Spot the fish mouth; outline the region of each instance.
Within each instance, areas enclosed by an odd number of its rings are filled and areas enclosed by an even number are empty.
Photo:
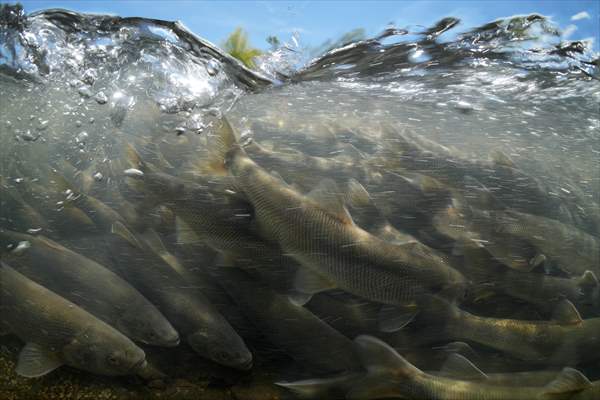
[[[251,358],[245,362],[241,364],[236,365],[236,368],[240,370],[246,371],[251,369],[253,365],[253,359]]]
[[[131,371],[138,371],[146,367],[147,365],[147,361],[145,358],[145,357],[136,363],[131,367]]]
[[[181,341],[180,338],[181,337],[175,337],[177,338],[168,341],[164,343],[164,346],[167,347],[175,347],[179,345]]]

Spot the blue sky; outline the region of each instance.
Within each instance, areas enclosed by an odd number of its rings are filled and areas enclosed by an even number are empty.
[[[194,32],[218,45],[239,25],[249,33],[251,43],[256,47],[267,48],[266,37],[274,34],[284,41],[288,41],[296,30],[303,45],[316,46],[328,39],[336,39],[344,33],[358,27],[364,28],[369,36],[379,33],[392,21],[397,27],[415,27],[419,25],[430,25],[443,17],[454,16],[463,20],[459,31],[502,17],[535,12],[550,16],[563,30],[570,32],[568,39],[595,38],[594,47],[597,51],[600,32],[600,2],[596,0],[537,0],[533,1],[511,0],[454,1],[448,0],[426,1],[213,1],[149,1],[127,0],[116,1],[20,0],[27,12],[48,8],[64,8],[84,12],[112,13],[122,16],[139,16],[170,20],[180,20]]]

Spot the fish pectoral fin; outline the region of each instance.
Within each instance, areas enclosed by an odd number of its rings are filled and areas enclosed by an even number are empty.
[[[530,264],[532,270],[543,264],[546,260],[546,256],[545,255],[541,253],[537,253],[534,257],[529,260],[529,266]]]
[[[483,380],[488,379],[488,376],[463,355],[455,353],[451,353],[446,360],[441,369],[440,372],[442,376],[456,379],[471,380]]]
[[[600,286],[598,279],[594,273],[595,272],[589,271],[591,270],[586,270],[583,274],[578,280],[578,281],[577,285],[582,289],[585,291],[591,291]]]
[[[348,211],[345,206],[343,199],[343,196],[334,180],[329,178],[325,178],[319,182],[319,184],[309,192],[306,196],[312,200],[321,208],[331,213],[341,220],[344,223],[353,225],[354,223]]]
[[[498,149],[494,149],[490,154],[490,156],[493,162],[497,165],[506,166],[504,167],[514,168],[516,167],[512,158],[502,151]]]
[[[361,380],[364,374],[360,373],[346,373],[341,375],[325,378],[309,379],[290,382],[275,382],[275,385],[282,387],[302,398],[310,398],[314,399],[323,398],[327,398],[338,393],[343,397],[349,387],[357,381]]]
[[[544,388],[544,395],[553,395],[580,391],[592,386],[591,382],[580,371],[568,367],[563,369],[557,377]]]
[[[554,309],[553,320],[561,324],[577,324],[583,322],[581,315],[573,304],[573,303],[565,299],[560,301],[555,310]]]
[[[470,300],[477,303],[490,298],[497,294],[497,290],[495,290],[494,283],[483,282],[482,283],[476,284],[469,288],[468,291]]]
[[[133,233],[120,221],[115,221],[111,226],[111,233],[121,238],[129,243],[134,247],[141,248],[141,244],[138,241]]]
[[[334,283],[328,280],[324,277],[306,268],[301,267],[296,271],[293,284],[294,290],[302,294],[311,295],[333,289],[337,286]]]
[[[456,342],[451,342],[446,344],[442,346],[433,347],[432,349],[436,350],[440,350],[449,353],[455,353],[463,355],[466,357],[475,358],[479,358],[479,356],[475,350],[466,342],[454,341]]]
[[[313,296],[313,294],[306,293],[302,293],[297,291],[291,291],[288,295],[288,300],[293,304],[299,307],[301,307],[309,303]]]
[[[63,363],[55,352],[51,352],[39,345],[34,343],[27,343],[20,352],[16,369],[16,373],[21,376],[31,378],[43,376],[64,364]]]
[[[176,244],[198,244],[203,242],[197,233],[186,223],[179,217],[176,217],[175,220]]]
[[[419,312],[415,305],[405,306],[400,306],[383,305],[378,316],[378,323],[379,329],[383,332],[395,332],[400,330],[413,321],[416,316]]]

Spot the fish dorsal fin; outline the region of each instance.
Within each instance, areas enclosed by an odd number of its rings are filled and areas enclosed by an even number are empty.
[[[216,133],[207,135],[207,155],[202,161],[199,167],[203,173],[214,175],[227,175],[228,171],[225,162],[227,154],[237,142],[234,131],[227,118],[223,117],[217,123]]]
[[[551,395],[561,394],[580,391],[592,386],[591,382],[587,378],[587,377],[577,370],[568,367],[563,369],[559,375],[544,388],[544,394]]]
[[[381,331],[386,333],[399,331],[407,325],[411,323],[419,312],[419,311],[415,305],[405,306],[399,306],[383,305],[380,310],[378,317],[378,324]]]
[[[175,220],[176,244],[199,244],[203,242],[199,235],[186,223],[179,217],[176,217]]]
[[[274,177],[283,185],[288,187],[290,186],[281,175],[277,171],[273,170],[272,170],[270,171],[270,175]]]
[[[473,205],[477,208],[484,210],[499,210],[506,209],[506,207],[486,186],[470,175],[466,175],[464,178],[464,197],[469,199],[468,203]]]
[[[418,243],[417,239],[411,235],[399,231],[388,222],[387,222],[382,226],[372,233],[377,237],[382,240],[399,246],[408,244],[413,243]]]
[[[123,239],[129,243],[134,247],[141,248],[141,246],[139,242],[136,238],[134,234],[120,221],[115,221],[111,226],[111,234],[118,236]]]
[[[401,356],[390,346],[386,343],[374,337],[366,335],[359,335],[354,341],[357,347],[357,353],[363,365],[370,374],[391,374],[395,375],[408,376],[420,373],[420,370],[411,364]]]
[[[349,204],[353,207],[363,207],[368,206],[372,204],[371,198],[368,192],[361,183],[359,183],[356,179],[352,178],[348,180],[347,187],[347,200]]]
[[[176,272],[181,276],[186,277],[186,271],[179,261],[178,258],[167,249],[164,244],[158,233],[153,229],[147,229],[140,235],[145,244]]]
[[[488,376],[463,355],[455,353],[451,353],[448,357],[441,369],[440,372],[442,376],[456,379],[475,380],[479,380],[488,379]]]
[[[131,143],[127,143],[124,145],[125,149],[125,157],[128,162],[130,169],[134,169],[139,170],[142,172],[148,172],[148,165],[143,161],[141,156],[135,148]]]
[[[583,322],[581,316],[576,308],[573,303],[568,300],[564,299],[558,303],[553,315],[553,320],[559,323],[564,324],[575,324]]]
[[[63,194],[67,191],[69,190],[74,191],[73,186],[65,177],[56,170],[52,170],[52,180],[55,184],[58,189],[58,191],[62,193]]]
[[[317,204],[321,208],[329,212],[337,217],[344,223],[353,225],[354,223],[349,213],[344,204],[343,199],[337,185],[333,179],[326,178],[320,181],[320,183],[307,194],[307,197]]]
[[[353,144],[349,143],[345,143],[342,148],[340,154],[334,157],[334,159],[337,159],[343,162],[359,162],[365,159],[365,155],[357,148]]]
[[[506,167],[515,168],[515,165],[513,160],[507,154],[497,148],[490,153],[490,156],[495,165],[501,165]]]
[[[51,352],[39,345],[34,343],[27,343],[20,352],[16,369],[18,375],[30,378],[43,376],[59,367],[63,364],[56,353]]]
[[[303,294],[313,295],[314,294],[335,288],[335,285],[320,275],[304,267],[299,267],[295,274],[293,285],[295,290]]]
[[[472,358],[479,358],[479,356],[476,352],[470,345],[465,342],[456,341],[454,342],[450,342],[445,345],[432,348],[435,350],[439,350],[443,351],[447,353],[457,353],[462,355],[466,354],[465,358],[469,357]]]
[[[591,270],[586,270],[583,274],[578,280],[578,286],[585,290],[590,290],[596,288],[600,285],[598,279],[594,273],[595,272],[589,271]]]
[[[54,241],[45,236],[41,235],[39,235],[35,237],[39,243],[43,243],[46,246],[52,249],[60,251],[67,251],[69,250],[57,242]],[[31,240],[32,245],[35,245],[35,241]]]

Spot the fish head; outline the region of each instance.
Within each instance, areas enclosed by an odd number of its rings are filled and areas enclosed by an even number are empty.
[[[136,307],[130,307],[125,311],[117,322],[115,327],[128,336],[135,340],[145,344],[166,347],[174,347],[179,345],[180,339],[178,333],[162,314],[153,305],[149,304],[142,304]]]
[[[465,298],[468,282],[464,275],[452,267],[448,267],[448,278],[447,282],[442,291],[442,292],[447,298],[460,300]]]
[[[212,327],[208,325],[188,336],[187,340],[191,347],[198,353],[219,364],[241,370],[248,370],[252,367],[253,359],[252,353],[248,349],[243,341],[230,326],[216,326]]]
[[[127,173],[125,174],[131,179],[134,187],[141,192],[154,199],[159,203],[163,201],[170,201],[182,198],[185,194],[185,183],[180,179],[167,173],[157,172],[144,172],[139,174]]]
[[[93,329],[86,330],[75,338],[63,348],[63,357],[67,365],[101,375],[125,375],[134,374],[139,369],[145,366],[146,360],[144,351],[134,344],[129,338],[104,323],[96,325]]]

